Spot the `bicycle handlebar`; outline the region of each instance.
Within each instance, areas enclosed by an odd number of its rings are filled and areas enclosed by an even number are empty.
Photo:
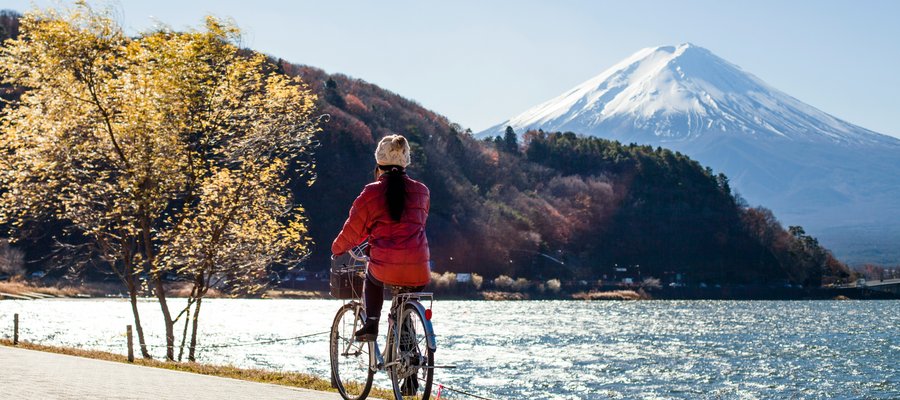
[[[355,247],[348,251],[348,255],[355,260],[363,262],[368,262],[369,258],[366,254],[366,250],[368,247],[368,242],[364,242],[356,247]]]
[[[354,260],[367,263],[369,259],[368,255],[366,255],[366,250],[368,247],[368,242],[364,242],[356,247],[350,249],[346,254],[348,254]],[[335,260],[339,257],[335,255],[331,255],[331,260]]]

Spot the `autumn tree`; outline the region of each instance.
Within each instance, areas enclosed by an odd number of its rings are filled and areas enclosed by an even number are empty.
[[[141,176],[135,165],[135,156],[146,155],[146,141],[141,136],[144,131],[135,129],[135,112],[127,113],[124,108],[131,106],[117,88],[124,85],[120,76],[127,40],[121,31],[114,29],[108,18],[80,7],[64,17],[53,11],[28,13],[20,21],[20,38],[8,41],[0,54],[0,69],[5,83],[29,88],[14,105],[5,109],[1,138],[4,193],[0,201],[5,222],[10,223],[17,237],[30,221],[41,218],[58,218],[66,220],[92,238],[99,253],[125,285],[129,293],[142,355],[148,357],[136,300],[140,284],[138,277],[142,260],[139,232],[140,210],[146,211],[152,195],[148,190],[151,176]],[[171,170],[161,170],[164,182],[155,181],[156,185],[168,183]],[[144,124],[153,123],[155,113],[139,119]]]
[[[203,182],[201,200],[185,212],[183,221],[167,232],[160,267],[176,269],[179,274],[190,277],[193,283],[190,301],[194,306],[188,359],[193,361],[195,357],[199,317],[203,296],[212,288],[218,288],[228,293],[243,294],[254,294],[264,289],[268,274],[267,267],[275,263],[287,263],[297,256],[296,251],[303,249],[306,232],[300,209],[292,206],[291,197],[281,176],[286,163],[276,159],[266,165],[248,162],[238,169],[219,169]]]
[[[141,285],[151,287],[162,310],[166,336],[166,359],[174,360],[174,325],[180,317],[190,315],[189,308],[173,317],[166,296],[164,277],[170,273],[184,273],[192,278],[210,271],[203,266],[216,261],[214,274],[248,277],[247,264],[256,272],[289,251],[303,255],[306,238],[300,211],[282,191],[282,178],[289,165],[302,171],[312,167],[305,155],[316,127],[312,115],[315,98],[301,80],[280,75],[264,56],[244,51],[237,46],[238,29],[208,17],[204,31],[188,32],[155,31],[130,39],[108,15],[81,4],[64,12],[48,10],[27,13],[21,20],[20,39],[9,41],[0,54],[0,71],[8,84],[29,88],[16,103],[4,111],[0,143],[4,190],[0,202],[3,220],[17,230],[36,218],[55,218],[66,222],[89,238],[96,249],[129,292],[142,355],[148,357],[136,301]],[[194,288],[198,297],[206,293],[203,285]],[[146,283],[139,279],[143,272],[150,278]],[[209,254],[210,246],[222,246]],[[220,251],[236,251],[226,257]],[[223,189],[224,181],[235,184]],[[223,247],[224,240],[235,240]]]

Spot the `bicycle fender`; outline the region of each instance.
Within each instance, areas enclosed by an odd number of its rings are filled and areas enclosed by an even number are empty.
[[[436,352],[436,340],[432,324],[430,320],[424,318],[425,314],[424,306],[420,303],[416,302],[415,303],[409,302],[408,305],[416,308],[422,318],[424,326],[426,330],[426,340],[428,348],[434,352]]]

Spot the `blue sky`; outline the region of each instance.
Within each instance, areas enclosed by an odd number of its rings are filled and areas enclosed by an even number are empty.
[[[724,1],[718,0],[638,1],[421,1],[212,1],[132,1],[90,2],[96,6],[111,5],[128,31],[137,32],[161,22],[179,30],[199,26],[205,14],[233,18],[245,32],[244,45],[298,63],[307,64],[367,80],[416,101],[477,132],[575,86],[641,48],[690,42],[707,48],[785,92],[842,119],[882,133],[900,137],[900,118],[896,118],[900,95],[900,1],[801,1]],[[1,7],[24,11],[35,5],[48,6],[67,2],[6,0]]]

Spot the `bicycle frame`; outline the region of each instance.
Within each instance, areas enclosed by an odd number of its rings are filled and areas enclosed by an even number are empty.
[[[370,355],[370,366],[374,371],[385,370],[399,362],[395,360],[389,360],[386,364],[385,359],[390,354],[390,350],[394,345],[393,341],[399,327],[396,323],[397,319],[406,305],[411,305],[416,308],[421,315],[425,315],[425,308],[418,300],[424,297],[433,298],[433,294],[429,292],[412,292],[394,295],[392,299],[391,310],[389,314],[388,327],[389,332],[384,351],[380,350],[377,339],[372,343],[374,348]],[[432,352],[436,351],[436,341],[432,325],[428,319],[422,321],[424,325],[425,333],[426,345]]]
[[[426,297],[433,302],[433,292],[410,292],[393,294],[391,302],[391,308],[388,317],[388,335],[384,351],[380,350],[377,339],[372,343],[373,347],[370,352],[370,367],[373,371],[384,370],[398,362],[394,360],[385,361],[393,344],[394,332],[398,328],[395,320],[401,315],[403,309],[409,304],[416,308],[420,315],[426,315],[425,309],[419,300]],[[354,248],[349,251],[350,257],[365,264],[364,274],[368,275],[369,257],[364,253],[369,244],[365,243]],[[426,337],[426,345],[432,352],[436,351],[436,340],[432,325],[430,320],[426,319],[423,321]],[[364,307],[362,307],[363,321],[367,318]]]

